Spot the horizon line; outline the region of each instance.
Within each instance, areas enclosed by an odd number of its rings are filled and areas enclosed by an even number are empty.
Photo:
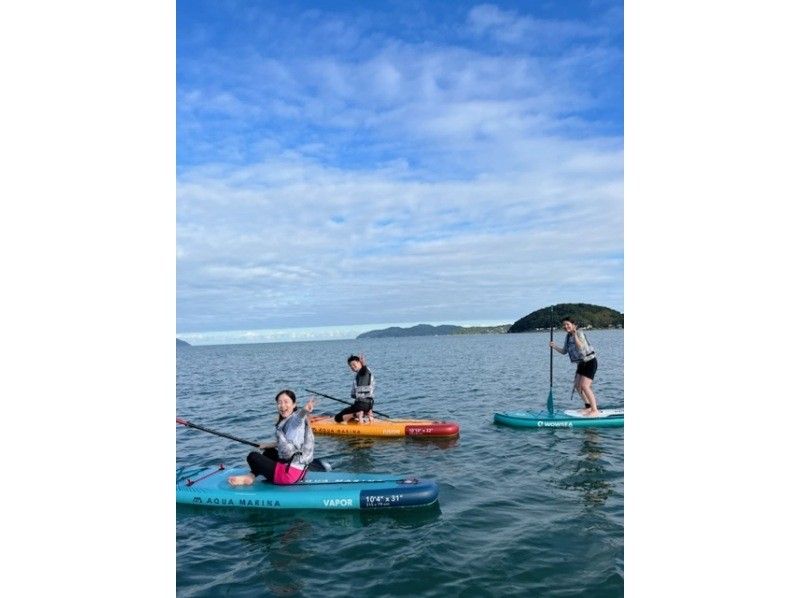
[[[454,325],[467,327],[480,326],[500,326],[513,323],[514,319],[498,323],[494,320],[453,320],[429,322],[400,322],[306,327],[254,329],[176,333],[176,338],[184,341],[193,346],[272,343],[335,340],[355,340],[358,335],[369,331],[394,327],[411,327],[426,324],[434,326],[447,325]]]

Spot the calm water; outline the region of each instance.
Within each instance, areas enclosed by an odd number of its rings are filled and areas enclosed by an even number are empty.
[[[350,353],[364,352],[377,380],[375,408],[394,417],[414,416],[457,420],[462,430],[458,440],[362,439],[317,436],[316,453],[342,470],[397,473],[436,478],[441,488],[438,507],[369,513],[240,511],[178,505],[176,527],[178,596],[408,596],[622,596],[624,552],[623,543],[623,428],[591,430],[518,430],[493,424],[494,411],[544,408],[549,389],[549,332],[528,334],[402,338],[184,348],[177,351],[177,415],[211,428],[256,441],[269,440],[275,416],[274,394],[283,387],[296,390],[299,404],[306,403],[306,387],[347,400],[353,375],[344,361]],[[244,465],[248,446],[180,426],[176,431],[177,465]],[[599,367],[594,386],[601,407],[623,406],[623,331],[590,331],[589,336],[598,353]],[[554,354],[554,393],[556,408],[577,408],[582,403],[569,395],[574,368],[566,356]],[[344,405],[320,398],[315,411],[333,413]]]

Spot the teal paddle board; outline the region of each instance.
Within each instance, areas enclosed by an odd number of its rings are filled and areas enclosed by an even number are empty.
[[[552,413],[545,411],[523,411],[494,413],[494,423],[515,427],[532,428],[578,428],[601,427],[622,427],[624,423],[624,409],[605,409],[600,411],[600,417],[589,417],[581,415],[581,410],[567,410],[561,411],[557,410]]]
[[[176,503],[183,504],[237,508],[354,510],[417,507],[434,504],[438,499],[438,485],[434,480],[378,473],[358,473],[334,471],[307,471],[305,478],[299,483],[286,486],[274,485],[258,477],[251,486],[231,486],[228,482],[228,476],[250,473],[247,467],[231,468],[217,466],[213,467],[179,468],[176,473]]]

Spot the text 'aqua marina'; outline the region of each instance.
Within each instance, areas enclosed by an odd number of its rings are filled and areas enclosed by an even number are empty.
[[[193,504],[200,504],[220,506],[231,506],[252,507],[280,507],[280,500],[251,499],[239,499],[237,502],[232,499],[220,498],[206,498],[205,500],[201,497],[195,497],[193,500]]]

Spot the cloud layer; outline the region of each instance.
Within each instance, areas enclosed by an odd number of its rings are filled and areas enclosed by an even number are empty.
[[[437,13],[436,5],[393,5],[374,13],[363,6],[322,11],[258,5],[179,2],[178,58],[177,311],[178,332],[470,320],[509,322],[545,305],[565,301],[584,301],[622,309],[623,235],[622,190],[622,91],[621,4],[609,3],[584,14],[531,14],[527,5],[459,5],[459,10]]]

